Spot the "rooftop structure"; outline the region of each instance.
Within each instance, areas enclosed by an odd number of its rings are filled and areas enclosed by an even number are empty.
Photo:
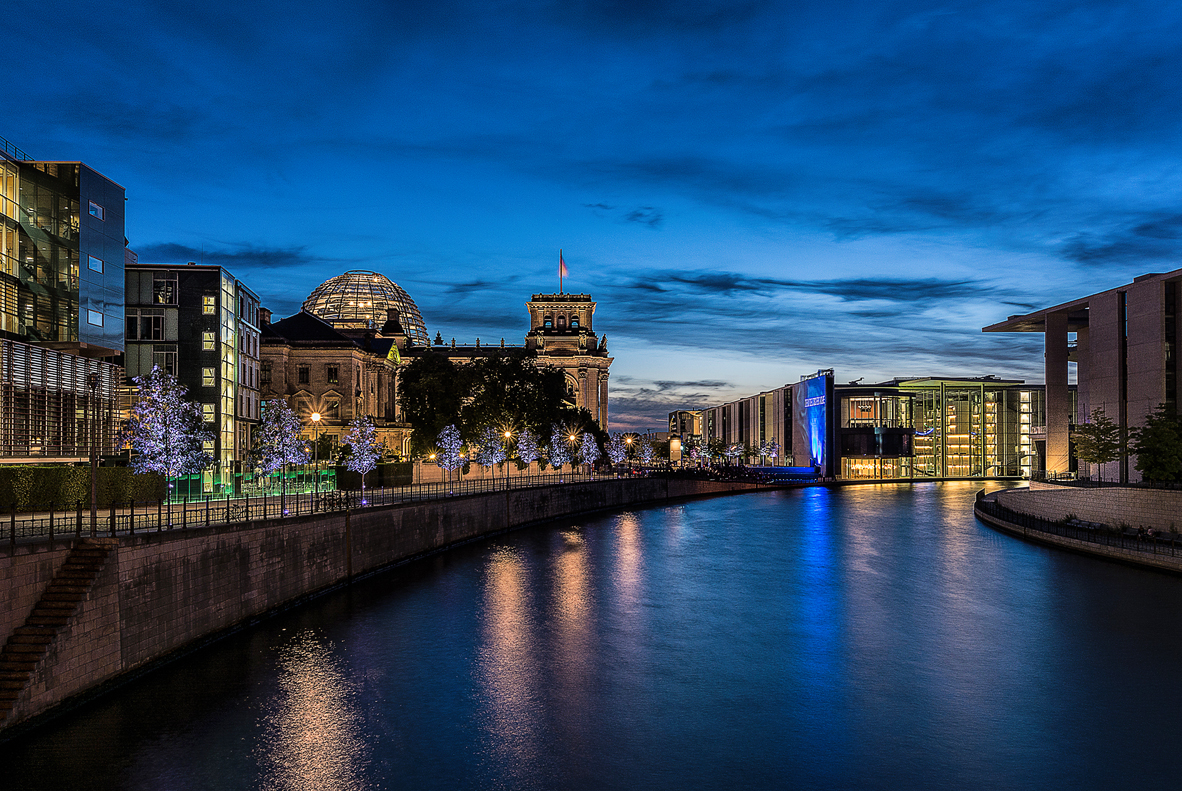
[[[385,276],[372,271],[352,270],[328,280],[317,286],[303,304],[303,310],[328,322],[338,329],[379,329],[387,322],[390,308],[396,309],[406,334],[415,345],[430,345],[430,338],[418,307],[408,293]]]

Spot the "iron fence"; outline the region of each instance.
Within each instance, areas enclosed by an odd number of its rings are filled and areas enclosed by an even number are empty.
[[[97,511],[94,529],[97,535],[114,536],[298,517],[318,513],[342,512],[516,489],[563,485],[602,479],[606,476],[579,471],[428,483],[352,491],[344,490],[316,493],[272,493],[251,497],[202,497],[180,502],[161,500],[127,502]],[[90,507],[67,508],[51,505],[32,513],[17,513],[15,506],[10,507],[5,520],[10,546],[22,539],[51,541],[92,534]]]
[[[1012,510],[995,501],[983,499],[983,492],[979,492],[976,507],[980,512],[1019,527],[1026,531],[1036,531],[1134,552],[1177,557],[1182,547],[1182,536],[1176,533],[1168,533],[1122,526],[1112,526],[1075,520],[1055,522]]]

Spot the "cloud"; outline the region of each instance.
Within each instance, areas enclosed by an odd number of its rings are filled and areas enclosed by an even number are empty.
[[[1077,263],[1092,266],[1135,263],[1145,265],[1164,260],[1175,262],[1182,254],[1182,214],[1170,214],[1160,213],[1139,219],[1103,233],[1078,233],[1061,245],[1060,252],[1063,258]]]
[[[142,263],[181,263],[192,262],[223,266],[227,268],[242,267],[253,269],[282,269],[308,265],[326,260],[310,255],[306,246],[280,247],[257,246],[249,242],[225,247],[196,247],[175,243],[157,243],[133,247]]]
[[[644,224],[654,228],[660,225],[663,220],[663,216],[662,212],[652,207],[644,206],[630,211],[624,215],[624,221]]]
[[[877,300],[913,303],[937,300],[959,300],[970,296],[979,297],[992,292],[995,288],[985,283],[969,279],[917,278],[850,278],[812,281],[771,278],[724,271],[662,270],[631,281],[630,287],[642,290],[668,292],[681,285],[684,292],[718,295],[771,294],[778,292],[790,292],[827,295],[847,302]]]

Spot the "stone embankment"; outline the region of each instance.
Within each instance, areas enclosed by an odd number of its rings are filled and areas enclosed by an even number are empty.
[[[974,512],[977,518],[997,529],[1032,541],[1124,563],[1174,573],[1182,573],[1182,557],[1171,531],[1182,522],[1182,491],[1108,487],[1096,489],[1034,484],[1031,488],[1001,490],[979,498]],[[1133,528],[1150,528],[1165,538],[1153,538]],[[990,501],[1001,508],[989,508]],[[1087,523],[1088,528],[1072,527]]]
[[[341,513],[121,537],[99,541],[20,544],[0,557],[0,585],[6,605],[0,613],[0,638],[6,641],[0,660],[0,733],[7,733],[60,706],[263,616],[366,574],[446,548],[515,528],[589,512],[689,498],[757,490],[755,484],[654,478],[633,478],[514,490]]]

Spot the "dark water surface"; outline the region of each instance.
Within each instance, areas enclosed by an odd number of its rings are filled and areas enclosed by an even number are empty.
[[[1182,788],[1176,745],[1182,742],[1182,579],[1032,546],[994,532],[972,519],[973,484],[928,484],[762,493],[572,520],[474,545],[368,580],[204,649],[0,749],[0,787],[26,789],[769,789],[1051,789]]]

